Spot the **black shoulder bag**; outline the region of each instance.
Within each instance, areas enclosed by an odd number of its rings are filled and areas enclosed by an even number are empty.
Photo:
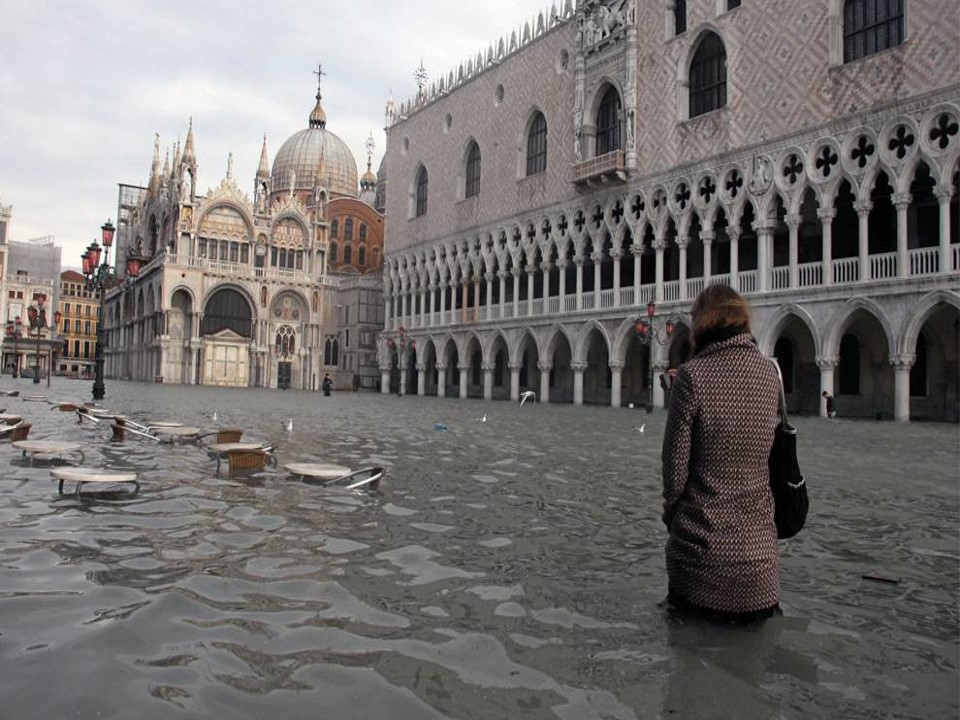
[[[809,507],[808,495],[804,477],[800,470],[797,457],[797,430],[789,422],[786,410],[786,402],[781,372],[778,363],[772,362],[776,368],[780,384],[780,394],[779,405],[781,420],[775,431],[775,435],[768,461],[771,491],[775,502],[775,522],[779,539],[791,538],[803,528]]]

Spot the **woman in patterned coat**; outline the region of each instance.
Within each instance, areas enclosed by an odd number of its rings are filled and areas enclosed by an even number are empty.
[[[679,609],[702,611],[717,619],[747,620],[769,616],[780,610],[779,562],[773,500],[769,485],[768,459],[779,417],[779,379],[774,364],[763,356],[750,333],[749,305],[737,292],[725,285],[711,285],[700,294],[692,308],[692,336],[695,356],[681,367],[674,383],[662,451],[663,479],[663,519],[669,531],[666,553],[670,604]]]

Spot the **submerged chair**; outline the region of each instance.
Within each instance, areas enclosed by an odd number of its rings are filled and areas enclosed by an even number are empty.
[[[213,444],[217,444],[236,443],[241,441],[243,431],[239,429],[219,429],[217,430],[205,432],[200,435],[198,439],[213,438]]]
[[[268,448],[259,448],[257,449],[243,449],[229,450],[224,453],[227,458],[228,468],[228,472],[231,476],[237,471],[250,471],[263,469],[272,456]],[[217,468],[218,475],[221,463],[220,457],[218,457]]]
[[[11,436],[11,441],[15,442],[27,439],[32,425],[31,423],[22,422],[12,427]]]

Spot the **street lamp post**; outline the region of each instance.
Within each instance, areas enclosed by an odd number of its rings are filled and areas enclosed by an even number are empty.
[[[674,323],[671,318],[667,318],[662,326],[657,326],[656,321],[663,319],[656,316],[656,304],[653,300],[646,304],[647,318],[639,317],[635,322],[635,329],[638,341],[643,345],[649,347],[648,366],[648,393],[647,412],[651,413],[653,409],[653,366],[654,344],[664,346],[668,343],[674,329]]]
[[[33,384],[40,384],[40,350],[41,330],[46,327],[46,311],[44,307],[47,297],[45,293],[34,293],[33,298],[34,303],[28,309],[28,317],[29,325],[31,330],[36,330],[35,360],[33,378]]]
[[[92,394],[94,400],[102,400],[105,396],[104,371],[104,354],[106,341],[105,328],[106,315],[105,310],[105,298],[107,287],[116,276],[109,262],[109,252],[114,240],[115,228],[109,219],[101,228],[103,248],[94,240],[82,256],[82,265],[88,289],[99,292],[99,315],[97,321],[97,335],[95,351],[95,376]],[[138,276],[142,260],[139,256],[128,253],[126,260],[126,273],[129,281]]]
[[[15,379],[19,377],[19,355],[18,342],[22,335],[22,323],[21,318],[18,314],[13,322],[8,321],[5,332],[7,337],[13,339],[14,343],[14,365],[11,376]]]
[[[59,335],[59,329],[62,318],[62,314],[60,310],[56,310],[54,313],[54,323],[50,327],[50,333],[48,338],[53,338],[54,334]],[[51,344],[48,351],[47,385],[47,387],[50,387],[51,378],[55,357],[52,344]],[[58,345],[59,343],[59,336],[58,338]]]

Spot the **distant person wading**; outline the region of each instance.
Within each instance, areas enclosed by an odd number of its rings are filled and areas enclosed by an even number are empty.
[[[774,365],[761,353],[751,334],[748,303],[734,290],[724,285],[711,285],[698,296],[692,308],[692,333],[695,357],[680,367],[674,382],[662,449],[663,481],[663,520],[669,531],[666,553],[670,604],[674,609],[697,612],[719,620],[754,620],[778,613],[780,596],[779,562],[773,500],[769,485],[768,459],[778,421],[779,381]]]

